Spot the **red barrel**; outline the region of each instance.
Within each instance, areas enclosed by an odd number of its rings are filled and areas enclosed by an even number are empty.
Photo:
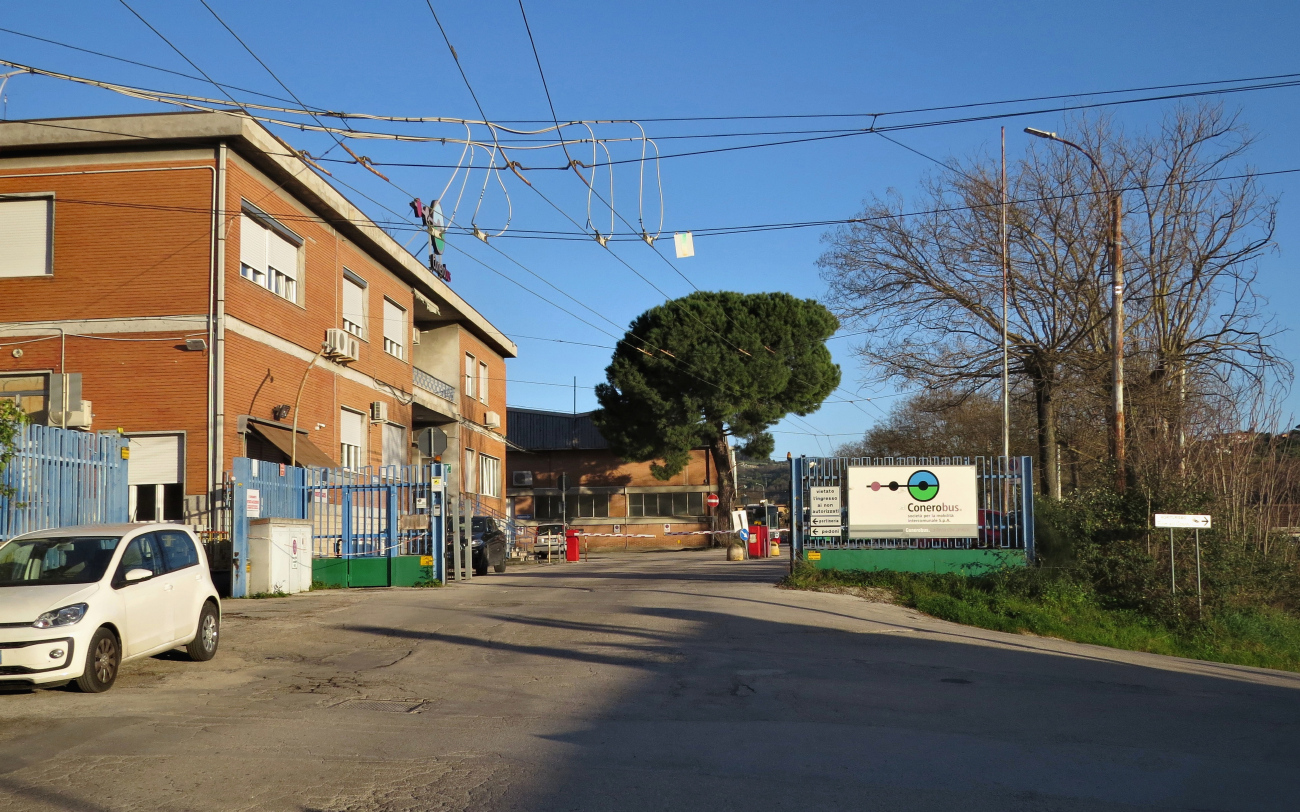
[[[570,529],[566,531],[566,561],[571,562],[576,562],[580,560],[579,536],[577,529]]]

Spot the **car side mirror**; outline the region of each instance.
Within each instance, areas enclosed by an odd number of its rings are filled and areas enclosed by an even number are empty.
[[[123,579],[128,583],[137,582],[152,577],[154,573],[149,570],[141,568],[134,568],[127,571]]]

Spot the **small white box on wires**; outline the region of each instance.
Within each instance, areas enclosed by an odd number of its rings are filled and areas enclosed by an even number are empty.
[[[694,256],[693,235],[691,232],[676,232],[674,236],[675,249],[677,258],[686,258]]]

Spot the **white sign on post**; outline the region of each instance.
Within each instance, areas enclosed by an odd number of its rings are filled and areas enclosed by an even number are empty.
[[[260,509],[261,503],[260,494],[260,490],[249,488],[246,492],[246,516],[249,518],[260,518]]]
[[[848,472],[849,537],[856,539],[887,538],[974,538],[978,536],[978,513],[977,476],[975,466],[946,465],[921,467],[905,466],[849,467]]]
[[[1182,514],[1154,514],[1154,527],[1159,528],[1211,529],[1212,524],[1211,515]]]
[[[739,531],[748,527],[748,520],[746,512],[743,510],[733,510],[731,513],[731,527],[732,531]]]
[[[816,537],[840,536],[842,532],[842,515],[840,486],[814,486],[809,489],[809,535]]]

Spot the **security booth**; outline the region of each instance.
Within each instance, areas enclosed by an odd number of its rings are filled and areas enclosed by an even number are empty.
[[[1026,566],[1034,557],[1033,476],[1031,457],[798,458],[791,458],[791,557],[823,569],[982,573],[1009,566]]]

